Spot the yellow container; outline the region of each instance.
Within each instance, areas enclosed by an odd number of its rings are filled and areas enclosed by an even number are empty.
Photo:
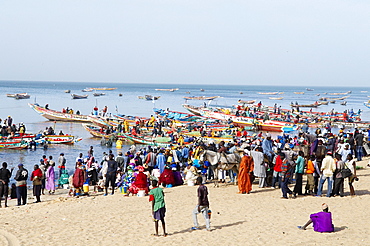
[[[83,189],[84,193],[88,193],[89,191],[89,185],[88,184],[84,184],[83,187]]]

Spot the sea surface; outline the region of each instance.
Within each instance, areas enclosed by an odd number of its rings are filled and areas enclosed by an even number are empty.
[[[28,150],[0,150],[0,163],[5,161],[11,166],[15,167],[22,162],[28,170],[32,172],[34,164],[38,164],[42,155],[53,156],[55,162],[60,153],[64,153],[67,160],[67,169],[73,170],[75,160],[79,153],[86,155],[90,145],[94,146],[96,159],[100,161],[103,153],[108,151],[108,147],[100,146],[100,140],[92,137],[85,131],[80,123],[68,123],[48,121],[30,108],[27,104],[36,102],[43,106],[48,103],[50,109],[60,110],[67,107],[72,108],[75,112],[79,110],[82,114],[90,114],[95,105],[99,108],[108,107],[108,112],[129,115],[145,116],[149,117],[153,113],[152,108],[168,108],[175,111],[186,111],[182,106],[185,102],[184,96],[221,96],[216,100],[212,101],[210,105],[229,106],[237,103],[238,99],[262,101],[265,105],[273,106],[275,102],[283,108],[289,108],[291,102],[302,104],[310,104],[314,102],[320,97],[342,97],[342,95],[324,95],[324,93],[340,93],[352,91],[347,100],[347,106],[340,105],[340,100],[333,104],[320,106],[316,111],[327,112],[334,108],[338,113],[347,109],[362,110],[362,120],[370,121],[370,110],[362,104],[370,99],[370,87],[308,87],[314,91],[307,91],[306,87],[296,86],[218,85],[153,84],[105,83],[57,82],[5,81],[4,81],[0,81],[0,118],[5,119],[9,114],[13,119],[14,123],[24,122],[29,133],[36,133],[50,126],[55,127],[56,134],[61,130],[66,134],[74,135],[84,139],[73,145],[49,145],[48,150],[38,149],[34,151]],[[99,97],[94,97],[91,92],[82,92],[81,90],[88,87],[110,87],[118,89],[111,91],[101,91],[107,94]],[[31,95],[30,99],[17,100],[5,96],[9,93],[26,93]],[[145,95],[161,96],[158,101],[146,101],[137,97]],[[88,94],[88,99],[72,99],[70,93],[65,93],[65,90],[69,90],[73,93],[81,95]],[[258,92],[285,92],[280,95],[259,95]],[[156,88],[162,89],[179,88],[179,90],[173,92],[165,91],[155,91]],[[113,152],[126,151],[131,145],[126,145],[121,149],[112,148]],[[187,103],[198,106],[203,104],[203,101],[188,101]],[[284,100],[270,100],[269,97],[284,97]],[[304,92],[303,95],[293,93],[295,92]]]

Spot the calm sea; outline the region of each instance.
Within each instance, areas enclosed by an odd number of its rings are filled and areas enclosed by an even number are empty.
[[[312,103],[322,96],[329,96],[322,93],[327,93],[353,91],[347,100],[347,106],[343,106],[338,103],[319,107],[317,111],[329,111],[333,108],[338,111],[342,111],[346,109],[363,110],[362,119],[366,121],[370,120],[370,110],[364,106],[363,102],[369,100],[370,87],[310,87],[314,91],[307,91],[306,87],[284,86],[267,86],[203,85],[155,84],[99,83],[61,82],[34,82],[24,81],[20,82],[8,81],[0,81],[0,118],[4,119],[10,114],[15,123],[24,122],[28,132],[36,133],[45,129],[45,127],[54,126],[54,122],[48,121],[30,108],[27,104],[36,102],[42,105],[49,104],[49,108],[57,110],[67,107],[71,108],[75,111],[79,110],[83,114],[90,114],[95,104],[100,108],[108,106],[108,112],[130,115],[151,116],[153,107],[162,108],[169,108],[176,111],[186,111],[181,107],[185,101],[183,96],[222,96],[211,103],[222,106],[236,104],[239,99],[246,100],[259,100],[264,104],[272,106],[276,103],[284,108],[289,108],[289,104],[296,101],[300,104],[308,104]],[[50,145],[48,150],[37,149],[36,151],[24,150],[13,151],[5,150],[0,150],[0,162],[6,161],[11,165],[22,163],[31,171],[34,164],[38,163],[42,155],[53,156],[56,160],[61,152],[65,153],[68,168],[72,169],[75,160],[79,153],[86,155],[90,145],[94,146],[96,158],[100,160],[103,152],[110,149],[100,146],[100,140],[91,138],[89,133],[85,131],[80,123],[66,123],[56,122],[55,127],[57,133],[62,129],[64,133],[83,137],[82,141],[72,146],[64,145]],[[118,89],[111,91],[104,91],[107,95],[99,97],[94,97],[91,92],[80,92],[87,87],[113,87]],[[18,100],[6,97],[6,93],[24,93],[25,91],[31,95],[31,99]],[[276,92],[284,92],[284,94],[272,97],[284,97],[283,100],[274,101],[269,99],[270,95],[259,95],[258,92]],[[71,90],[71,93],[80,94],[89,94],[88,99],[73,100],[69,93],[65,93],[64,90]],[[154,102],[138,99],[138,96],[148,95],[161,96],[159,100]],[[156,88],[164,89],[179,88],[179,90],[173,92],[161,91],[155,91]],[[114,153],[127,150],[130,146],[124,146],[122,150],[112,149]],[[188,103],[195,105],[201,105],[203,101],[189,101]],[[302,96],[293,92],[305,92]],[[119,94],[124,95],[119,98]]]

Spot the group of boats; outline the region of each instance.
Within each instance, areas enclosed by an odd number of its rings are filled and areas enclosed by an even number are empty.
[[[27,93],[16,93],[14,94],[7,94],[7,97],[9,97],[17,99],[29,99],[30,97],[31,96]]]

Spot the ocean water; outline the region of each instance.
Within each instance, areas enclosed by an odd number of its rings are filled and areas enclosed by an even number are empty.
[[[45,129],[45,127],[53,126],[58,133],[61,129],[66,134],[82,137],[82,141],[72,145],[50,145],[47,150],[38,149],[34,151],[28,150],[0,150],[0,162],[5,161],[14,166],[22,162],[29,171],[33,170],[33,165],[38,163],[42,155],[53,156],[55,161],[62,151],[67,159],[67,168],[72,170],[75,160],[79,153],[86,155],[90,145],[94,146],[96,158],[100,161],[103,151],[108,152],[108,148],[100,145],[100,140],[92,137],[83,128],[80,123],[69,123],[48,121],[30,108],[27,104],[36,102],[42,105],[49,104],[50,109],[60,110],[66,107],[72,108],[75,112],[79,110],[82,114],[90,114],[95,105],[101,108],[108,105],[108,112],[128,115],[151,116],[153,107],[162,108],[169,108],[176,111],[186,111],[182,106],[185,101],[184,96],[221,96],[211,104],[224,106],[236,104],[239,99],[261,101],[266,105],[272,106],[276,103],[284,108],[289,108],[290,102],[297,102],[301,104],[309,104],[314,102],[320,97],[324,96],[337,97],[342,97],[322,94],[327,93],[352,91],[347,100],[347,106],[340,105],[338,100],[336,104],[323,105],[313,111],[328,112],[333,108],[340,113],[346,109],[362,110],[362,120],[370,121],[370,109],[366,108],[362,103],[369,100],[370,87],[310,87],[314,91],[307,91],[305,86],[287,86],[207,85],[152,84],[106,83],[54,82],[8,81],[0,81],[0,118],[4,119],[11,114],[14,123],[24,122],[28,132],[36,133]],[[91,92],[80,92],[87,87],[113,87],[118,89],[111,91],[103,91],[106,95],[99,97],[94,97]],[[6,97],[6,93],[25,93],[32,95],[30,99],[18,100]],[[65,93],[64,90],[69,90],[73,93],[82,95],[89,94],[87,99],[73,100],[69,93]],[[155,102],[138,99],[138,96],[147,95],[162,96]],[[281,95],[259,95],[258,92],[276,92],[285,92]],[[175,92],[162,91],[155,91],[156,88],[166,89],[173,88],[180,88]],[[128,150],[129,144],[118,151],[114,146],[111,150],[115,153]],[[204,101],[188,101],[188,104],[201,105]],[[268,97],[281,97],[285,99],[274,101]],[[306,92],[302,96],[293,92]],[[119,94],[124,95],[119,98]],[[204,89],[203,93],[200,89]]]

